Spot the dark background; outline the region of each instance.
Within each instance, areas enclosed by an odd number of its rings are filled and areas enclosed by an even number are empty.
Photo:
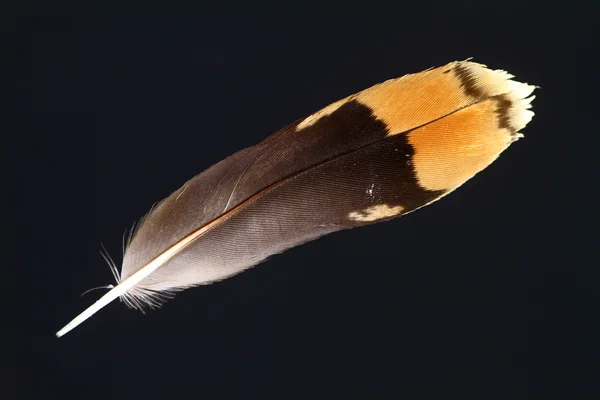
[[[254,8],[164,11],[148,8],[135,13],[121,9],[84,12],[76,17],[47,7],[15,19],[9,27],[18,44],[13,79],[26,99],[26,113],[15,133],[22,152],[14,161],[17,234],[15,246],[21,278],[3,284],[14,291],[3,331],[15,334],[18,346],[5,339],[2,373],[2,398],[291,398],[432,399],[477,399],[596,398],[598,370],[598,261],[592,254],[598,230],[587,231],[596,218],[595,190],[598,131],[593,122],[597,107],[592,70],[598,49],[594,41],[595,27],[582,10],[496,5],[461,9],[451,4],[386,8],[328,11],[325,6],[307,6],[296,11]],[[182,292],[161,309],[143,315],[115,302],[59,340],[53,334],[101,295],[102,290],[79,296],[90,287],[112,283],[111,273],[99,254],[101,242],[119,262],[122,234],[157,201],[165,197],[191,177],[234,152],[258,142],[285,125],[332,102],[384,80],[467,58],[516,74],[516,79],[541,86],[534,104],[535,117],[523,132],[526,137],[511,146],[494,164],[451,195],[425,209],[390,222],[334,234],[289,251],[225,282]]]

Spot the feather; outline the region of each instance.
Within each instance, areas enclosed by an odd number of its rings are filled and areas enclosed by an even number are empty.
[[[521,136],[518,132],[531,120],[533,113],[529,110],[534,86],[510,80],[513,75],[472,62],[462,61],[384,82],[334,103],[311,115],[284,128],[257,145],[240,151],[202,172],[152,209],[139,225],[126,248],[120,274],[116,273],[119,284],[57,333],[61,337],[118,296],[132,307],[156,306],[176,291],[225,279],[290,248],[333,232],[375,223],[403,215],[429,204],[454,190],[494,161],[510,144]]]

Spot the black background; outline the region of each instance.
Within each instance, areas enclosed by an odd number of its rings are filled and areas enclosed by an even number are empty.
[[[266,8],[199,9],[174,11],[113,9],[110,18],[101,18],[108,10],[88,10],[75,18],[49,8],[14,19],[12,34],[18,42],[14,76],[28,107],[15,132],[23,153],[14,159],[17,234],[15,239],[20,278],[3,284],[14,291],[3,330],[17,335],[19,347],[6,340],[2,374],[3,398],[286,398],[437,399],[475,399],[594,398],[592,385],[598,374],[598,258],[590,258],[598,231],[585,228],[595,220],[596,147],[599,133],[592,123],[597,105],[591,72],[597,50],[593,37],[595,28],[582,10],[513,7],[501,4],[473,8],[404,6],[332,11],[323,6],[306,6],[295,11]],[[384,80],[466,58],[512,72],[518,80],[541,86],[534,104],[535,117],[523,132],[526,137],[509,148],[495,163],[451,195],[425,209],[393,221],[335,234],[289,251],[224,282],[183,292],[159,310],[143,315],[116,301],[66,336],[56,340],[54,333],[101,295],[98,290],[79,298],[85,289],[113,282],[111,273],[99,254],[100,242],[120,262],[122,234],[157,201],[165,197],[191,177],[230,154],[258,142],[285,125],[332,102]]]

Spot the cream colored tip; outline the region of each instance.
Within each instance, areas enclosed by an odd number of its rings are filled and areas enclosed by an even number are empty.
[[[493,70],[488,68],[484,65],[473,62],[468,62],[462,64],[476,80],[479,88],[491,96],[509,93],[516,99],[523,99],[529,96],[535,90],[535,86],[512,80],[514,76],[506,71],[502,70]]]
[[[535,88],[534,86],[514,81],[509,81],[513,90],[506,94],[512,102],[510,117],[510,126],[517,132],[522,129],[532,120],[534,113],[531,109],[531,103],[536,97],[531,95],[531,94]]]
[[[476,78],[478,88],[490,96],[505,95],[511,100],[512,104],[510,115],[510,126],[517,131],[524,128],[532,119],[535,114],[530,110],[532,100],[536,97],[531,95],[536,88],[536,86],[512,80],[513,75],[503,70],[496,70],[488,69],[485,65],[472,62],[462,64],[468,69],[470,74]]]

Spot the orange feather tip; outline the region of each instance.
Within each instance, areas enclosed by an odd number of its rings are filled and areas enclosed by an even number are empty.
[[[323,118],[328,117],[349,102],[355,101],[369,108],[376,119],[384,123],[389,136],[406,134],[415,153],[413,158],[415,173],[421,186],[428,190],[452,191],[491,163],[514,141],[523,136],[519,131],[530,122],[534,114],[530,109],[535,86],[513,80],[514,76],[503,70],[493,70],[482,64],[469,61],[456,61],[443,66],[389,80],[333,103],[303,120],[297,125],[296,130],[301,131],[312,126]]]

